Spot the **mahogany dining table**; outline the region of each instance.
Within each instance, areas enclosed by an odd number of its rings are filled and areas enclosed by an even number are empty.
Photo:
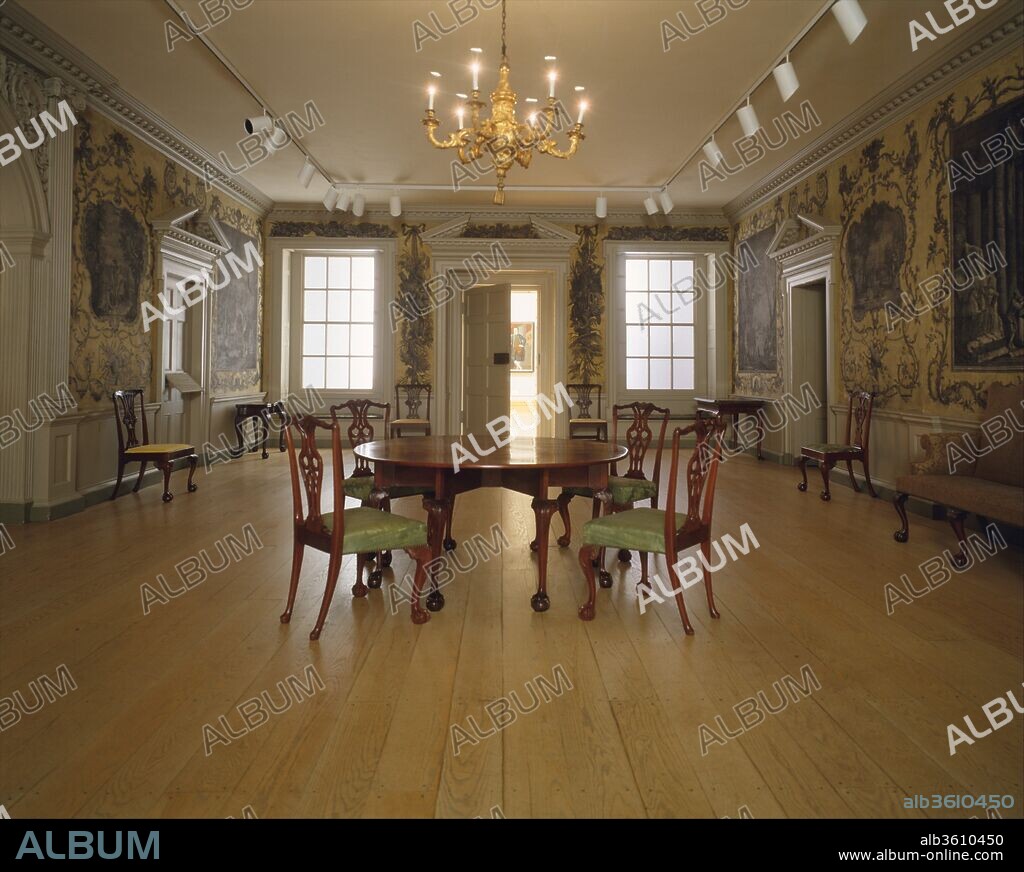
[[[627,456],[627,448],[614,443],[542,437],[514,439],[504,446],[495,446],[492,440],[467,435],[458,437],[428,436],[373,441],[356,446],[353,453],[374,465],[374,489],[369,497],[372,504],[384,499],[390,487],[408,485],[428,485],[434,493],[423,498],[423,505],[428,514],[428,539],[434,561],[441,555],[446,523],[456,495],[484,487],[501,487],[531,496],[536,525],[535,539],[529,545],[538,555],[538,584],[536,593],[531,597],[531,607],[539,613],[551,607],[546,584],[550,520],[560,505],[548,496],[548,488],[585,487],[593,489],[597,498],[607,503],[611,495],[607,489],[610,464]],[[427,597],[427,609],[437,612],[444,606],[444,597],[435,587]],[[476,459],[461,461],[457,472],[453,459],[453,445],[461,458],[471,455]]]

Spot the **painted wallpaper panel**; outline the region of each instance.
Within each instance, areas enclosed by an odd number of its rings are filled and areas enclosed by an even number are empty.
[[[81,114],[76,130],[74,177],[71,309],[70,385],[82,408],[108,405],[111,392],[119,387],[150,387],[153,331],[145,332],[140,308],[144,299],[158,308],[157,250],[151,220],[179,206],[199,206],[224,224],[240,257],[246,238],[255,241],[262,255],[262,234],[258,215],[234,201],[206,189],[201,180],[92,110]],[[262,347],[262,270],[255,270],[243,288],[232,285],[213,293],[212,346],[215,363],[212,390],[220,394],[251,392],[260,388]]]
[[[1024,363],[1021,314],[1024,303],[1021,233],[1024,192],[1019,166],[1024,146],[1024,64],[1011,54],[956,86],[952,92],[929,103],[764,206],[742,217],[734,229],[737,244],[801,212],[819,215],[842,226],[836,267],[838,347],[835,351],[838,395],[861,389],[877,391],[879,407],[946,415],[983,415],[989,385],[1019,383]],[[778,396],[784,383],[781,356],[773,374],[745,374],[733,365],[735,391]],[[983,161],[979,136],[1003,135],[1010,155],[1003,162]],[[990,272],[977,269],[981,257],[995,268]],[[783,330],[781,304],[776,313],[778,336]],[[969,168],[960,178],[950,159]],[[972,153],[974,162],[963,162],[964,152]],[[776,287],[776,301],[781,303],[781,287]],[[1005,264],[994,254],[994,243]]]

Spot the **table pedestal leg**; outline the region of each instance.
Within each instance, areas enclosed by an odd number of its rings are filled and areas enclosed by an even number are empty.
[[[538,589],[531,599],[531,605],[535,612],[543,612],[549,610],[550,604],[546,589],[546,580],[550,523],[551,518],[558,508],[556,501],[545,499],[535,498],[531,504],[535,513],[536,525],[536,550],[538,554]]]
[[[448,499],[440,499],[424,498],[423,507],[428,513],[428,542],[431,550],[430,573],[430,580],[431,590],[426,599],[427,609],[433,612],[439,611],[444,607],[445,599],[438,589],[436,576],[437,560],[441,557],[448,511]]]

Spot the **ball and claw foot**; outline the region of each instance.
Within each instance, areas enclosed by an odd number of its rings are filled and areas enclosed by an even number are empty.
[[[446,538],[443,542],[443,549],[448,552],[455,550],[457,546],[457,542],[452,538]]]
[[[367,583],[370,589],[380,589],[382,582],[382,572],[379,570],[374,570],[369,575]]]
[[[587,621],[593,620],[595,616],[595,608],[593,604],[588,603],[579,607],[578,612],[580,619]]]
[[[607,589],[612,588],[612,579],[610,573],[606,570],[602,569],[599,573],[598,582],[601,587]]]
[[[964,567],[968,563],[967,559],[962,550],[953,556],[953,563],[958,567]]]
[[[557,538],[557,542],[558,546],[563,548],[569,546],[571,541],[569,536],[564,535]]]
[[[361,580],[357,580],[357,582],[352,586],[351,590],[353,597],[359,598],[367,596],[367,587],[363,584]]]
[[[539,550],[538,544],[536,539],[530,542],[529,545],[531,551],[536,552]]]
[[[827,492],[822,491],[820,495],[820,499],[825,502],[829,502],[831,499],[831,494]]]
[[[189,493],[195,492],[198,490],[198,486],[196,484],[192,483],[187,486],[187,489]]]
[[[801,482],[797,484],[797,489],[802,492],[806,492],[807,488],[807,484],[805,482]]]
[[[539,613],[546,612],[550,607],[550,600],[547,594],[542,592],[536,592],[531,598],[531,606],[534,611]]]
[[[428,610],[434,612],[441,611],[444,607],[445,603],[445,599],[443,595],[440,591],[433,591],[426,596],[426,605]]]
[[[162,496],[162,501],[169,504],[173,499],[173,495],[170,493],[163,493]]]
[[[620,562],[629,563],[631,560],[631,556],[630,551],[625,549],[621,549],[618,553],[618,559]]]
[[[282,624],[286,624],[290,622],[291,614],[290,612],[285,612],[280,615],[280,621]]]
[[[414,624],[419,625],[423,624],[429,621],[430,617],[429,613],[420,608],[413,609],[411,617]]]
[[[904,543],[908,541],[909,536],[907,531],[899,530],[893,533],[894,540],[900,543]]]
[[[381,564],[382,568],[387,568],[391,566],[393,559],[392,554],[389,550],[383,553]]]
[[[317,641],[320,636],[320,630],[315,629],[310,632],[309,637],[310,641]]]

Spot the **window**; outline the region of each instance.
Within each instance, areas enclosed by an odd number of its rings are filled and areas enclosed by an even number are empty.
[[[301,366],[302,386],[330,390],[374,390],[375,314],[379,295],[377,259],[371,252],[348,255],[304,255],[302,261],[302,317]]]
[[[625,261],[625,314],[626,348],[625,387],[627,391],[692,391],[695,387],[695,323],[694,260],[681,258],[626,256]]]

